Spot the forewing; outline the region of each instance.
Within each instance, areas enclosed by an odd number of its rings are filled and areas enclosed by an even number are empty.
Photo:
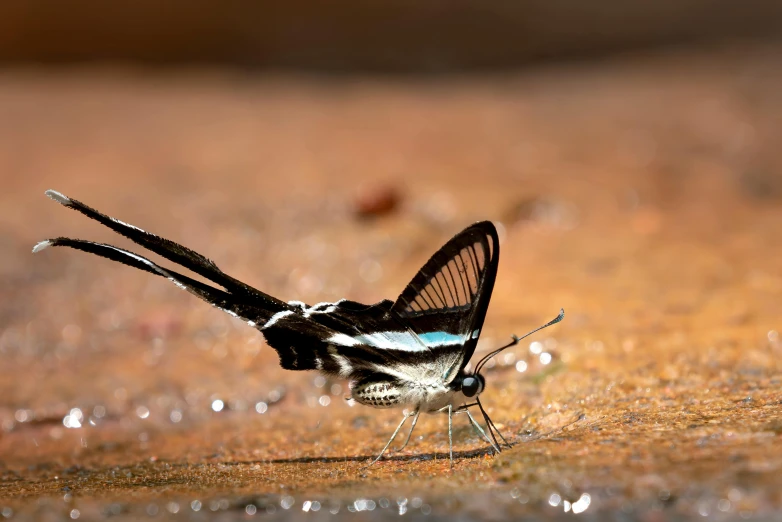
[[[428,347],[435,348],[439,346],[462,346],[460,369],[465,366],[473,354],[485,317],[496,277],[499,255],[499,242],[496,229],[491,222],[485,221],[472,225],[455,236],[430,258],[404,290],[390,310],[416,334]]]

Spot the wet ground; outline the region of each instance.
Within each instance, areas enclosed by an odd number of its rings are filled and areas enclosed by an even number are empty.
[[[317,519],[355,511],[357,520],[396,518],[400,513],[422,519],[570,518],[575,515],[595,520],[769,519],[782,516],[782,265],[782,118],[782,49],[750,47],[625,57],[605,62],[543,67],[523,73],[479,78],[399,79],[272,77],[211,71],[147,74],[123,70],[7,71],[0,74],[0,294],[0,516],[17,520],[254,518]],[[346,383],[281,369],[259,333],[158,278],[80,252],[52,249],[33,256],[29,250],[40,239],[64,235],[130,246],[129,242],[42,196],[51,187],[130,223],[185,244],[213,258],[223,270],[278,297],[312,303],[346,297],[367,302],[395,296],[434,250],[467,223],[486,218],[501,224],[502,251],[498,278],[479,349],[488,350],[549,320],[565,307],[565,320],[496,359],[483,396],[496,423],[514,446],[496,457],[460,417],[455,424],[456,462],[449,468],[445,417],[423,416],[409,447],[364,470],[392,432],[401,413],[346,404]]]

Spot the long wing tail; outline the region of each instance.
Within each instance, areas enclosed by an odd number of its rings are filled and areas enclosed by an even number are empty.
[[[188,291],[230,314],[242,317],[254,326],[258,323],[262,324],[274,314],[292,308],[288,304],[245,284],[225,274],[209,259],[188,248],[101,213],[56,191],[48,190],[45,195],[65,206],[76,210],[108,227],[138,244],[222,286],[226,290],[220,290],[158,265],[146,258],[129,251],[109,245],[82,240],[61,237],[40,242],[34,247],[33,252],[38,252],[49,246],[65,246],[94,254],[167,278],[178,286]]]
[[[53,190],[48,190],[44,193],[55,201],[69,208],[73,209],[102,224],[157,254],[182,266],[222,286],[227,290],[236,294],[246,294],[265,298],[287,308],[286,304],[222,272],[213,261],[194,251],[177,243],[145,231],[139,228],[106,215],[78,201]]]
[[[208,302],[229,314],[244,319],[252,326],[264,323],[274,312],[260,308],[252,300],[217,289],[172,270],[164,268],[144,257],[129,251],[111,245],[61,237],[42,241],[35,245],[33,252],[36,253],[50,246],[65,246],[107,258],[166,278],[179,287]]]

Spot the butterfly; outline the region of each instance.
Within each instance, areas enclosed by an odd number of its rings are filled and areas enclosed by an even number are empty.
[[[278,354],[282,368],[292,370],[313,370],[350,381],[350,398],[361,404],[377,408],[405,407],[402,419],[386,445],[370,465],[378,461],[388,449],[408,419],[412,418],[410,430],[400,450],[406,446],[421,413],[448,413],[449,461],[453,464],[452,415],[465,412],[472,425],[498,454],[501,450],[497,434],[506,446],[510,446],[489,417],[479,398],[487,383],[479,372],[491,358],[528,336],[563,319],[564,309],[556,318],[521,337],[513,336],[509,343],[483,356],[471,371],[468,367],[479,338],[497,274],[500,246],[496,227],[489,221],[478,222],[462,230],[438,250],[423,266],[395,301],[384,300],[370,306],[345,299],[308,305],[298,301],[284,302],[225,274],[211,260],[188,248],[106,215],[56,191],[48,190],[45,194],[56,202],[81,213],[153,252],[211,281],[215,286],[203,283],[169,268],[165,268],[138,254],[107,244],[63,237],[40,241],[33,249],[34,254],[50,246],[65,246],[113,260],[167,279],[179,287],[259,330],[267,342]],[[469,411],[478,406],[486,425],[490,438]]]

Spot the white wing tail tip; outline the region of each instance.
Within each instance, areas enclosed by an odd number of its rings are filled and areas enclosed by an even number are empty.
[[[53,244],[50,240],[45,240],[38,243],[33,247],[32,251],[33,253],[37,253],[47,248]]]
[[[59,203],[66,206],[70,206],[73,202],[68,197],[59,192],[52,190],[46,190],[45,193],[46,196]]]

